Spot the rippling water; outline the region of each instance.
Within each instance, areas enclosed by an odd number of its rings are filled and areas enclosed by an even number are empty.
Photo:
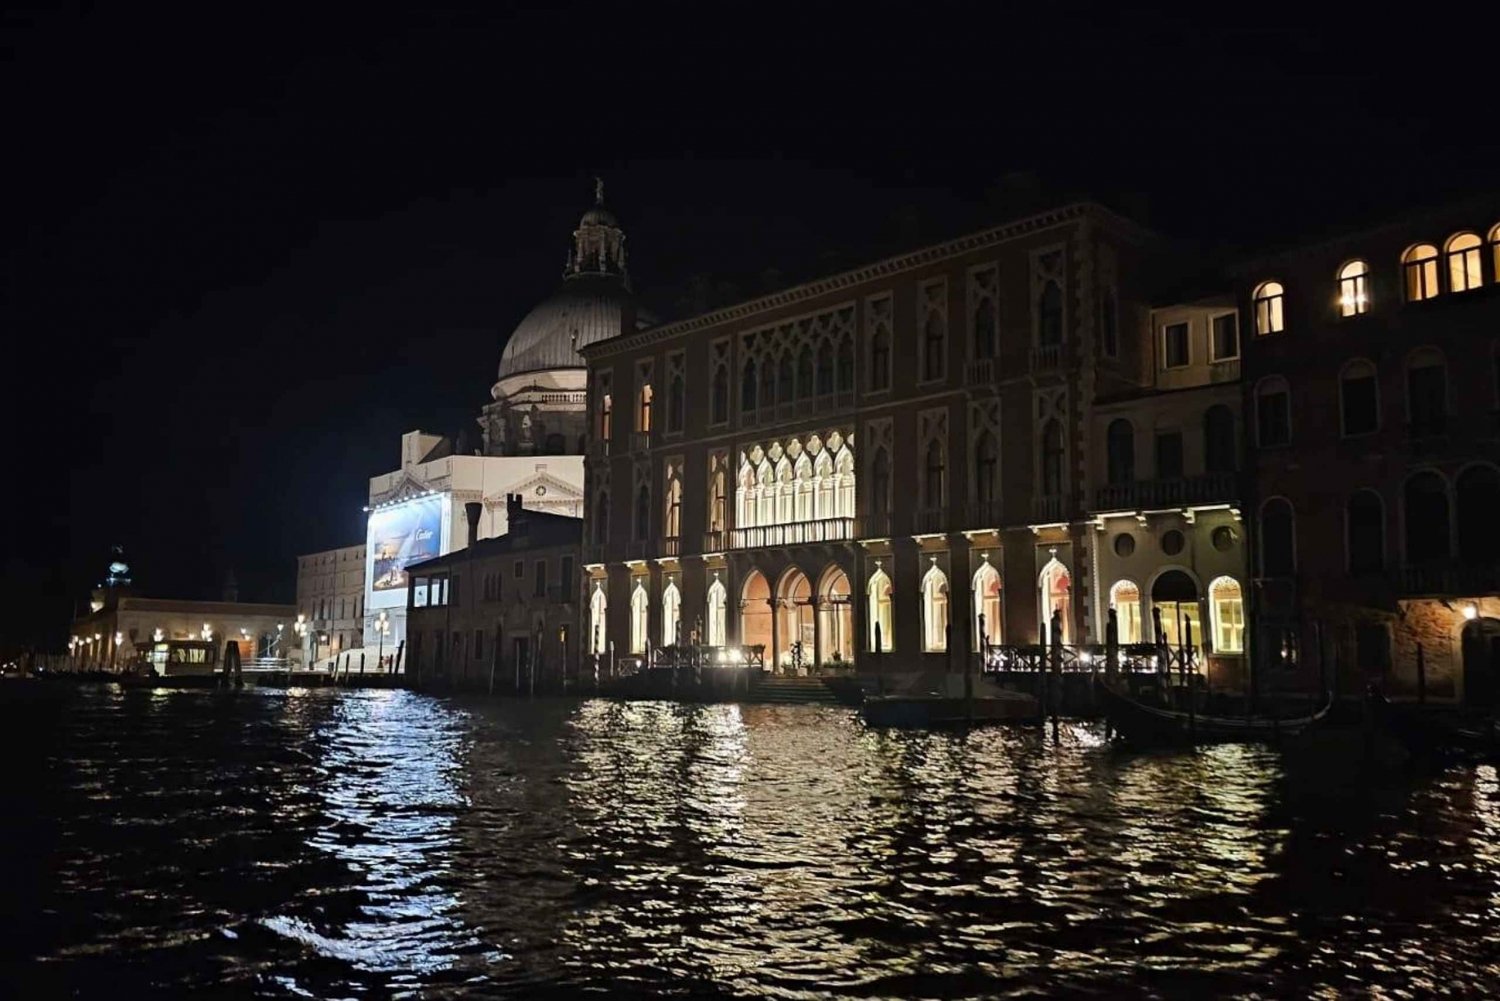
[[[868,732],[848,710],[655,703],[455,701],[399,692],[126,692],[99,687],[19,700],[0,690],[0,748],[4,753],[4,982],[10,996],[183,994],[189,991],[272,997],[575,997],[584,992],[719,997],[949,998],[1052,993],[1278,996],[1358,992],[1397,996],[1500,988],[1500,796],[1493,767],[1362,776],[1256,749],[1226,747],[1179,754],[1129,754],[1105,746],[1094,726],[941,734]]]

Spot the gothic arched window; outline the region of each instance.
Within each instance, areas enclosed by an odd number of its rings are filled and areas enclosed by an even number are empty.
[[[634,515],[634,538],[638,541],[646,541],[649,537],[650,494],[646,484],[642,483],[638,490]]]
[[[1053,347],[1061,344],[1063,340],[1063,296],[1059,283],[1053,280],[1048,280],[1044,284],[1038,300],[1038,344],[1042,347]]]
[[[1135,481],[1134,445],[1134,426],[1128,419],[1118,418],[1111,422],[1107,430],[1106,454],[1107,462],[1107,482],[1113,486],[1126,485]]]
[[[993,435],[987,430],[982,430],[977,437],[974,448],[975,462],[975,500],[981,508],[988,508],[999,500],[998,465],[998,453]]]
[[[945,451],[941,441],[933,440],[928,444],[925,456],[923,494],[924,507],[929,510],[936,510],[943,506],[944,495]]]
[[[756,363],[754,359],[748,359],[745,364],[742,374],[740,408],[742,413],[754,411],[757,406],[757,378]]]
[[[1063,490],[1063,481],[1064,451],[1061,424],[1055,419],[1049,419],[1045,425],[1042,433],[1041,466],[1042,493],[1048,496],[1060,496]]]
[[[711,391],[711,423],[720,424],[726,422],[728,418],[728,369],[722,365],[716,368],[713,379]]]

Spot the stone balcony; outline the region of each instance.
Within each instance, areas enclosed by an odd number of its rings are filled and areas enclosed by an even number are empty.
[[[854,518],[845,517],[824,519],[812,521],[739,528],[729,532],[731,549],[742,549],[835,542],[854,539]]]
[[[1104,486],[1096,490],[1094,509],[1099,511],[1178,507],[1197,504],[1226,503],[1237,501],[1237,477],[1235,473],[1211,473],[1198,476],[1168,479],[1142,480]]]

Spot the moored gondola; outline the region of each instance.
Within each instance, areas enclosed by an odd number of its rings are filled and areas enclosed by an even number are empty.
[[[1453,758],[1475,761],[1500,761],[1500,720],[1489,714],[1464,714],[1452,709],[1430,707],[1419,703],[1391,703],[1377,688],[1369,692],[1369,703],[1381,726],[1405,746],[1413,756]]]
[[[1325,699],[1323,705],[1313,713],[1290,717],[1209,715],[1187,711],[1150,706],[1121,691],[1101,676],[1096,682],[1102,708],[1111,727],[1128,743],[1141,747],[1183,745],[1206,743],[1275,743],[1300,734],[1320,721],[1329,711],[1332,699]]]

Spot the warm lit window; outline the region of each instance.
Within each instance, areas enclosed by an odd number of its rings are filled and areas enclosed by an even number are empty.
[[[1255,291],[1253,298],[1256,329],[1257,336],[1282,332],[1284,328],[1284,288],[1279,282],[1269,281],[1261,284]]]
[[[1264,379],[1256,389],[1256,416],[1257,442],[1260,447],[1275,447],[1289,444],[1291,436],[1289,387],[1285,379],[1278,376]]]
[[[1489,232],[1489,241],[1491,249],[1491,257],[1494,280],[1500,283],[1500,224],[1496,224]]]
[[[924,640],[923,647],[925,652],[944,652],[947,648],[947,630],[949,618],[949,590],[947,578],[935,564],[926,574],[922,583],[923,633]]]
[[[1163,351],[1164,367],[1168,369],[1187,366],[1190,362],[1189,337],[1189,324],[1184,322],[1167,325],[1163,328]]]
[[[1339,306],[1341,315],[1345,317],[1360,315],[1366,313],[1368,308],[1368,265],[1363,260],[1355,260],[1344,265],[1339,272]]]
[[[1210,322],[1211,326],[1211,361],[1218,362],[1239,358],[1238,313],[1225,313],[1213,317]]]
[[[1110,589],[1110,604],[1115,609],[1118,632],[1117,640],[1121,645],[1143,642],[1140,592],[1137,584],[1128,580],[1119,580]]]
[[[1438,267],[1438,252],[1436,246],[1421,244],[1408,249],[1402,258],[1405,280],[1406,297],[1408,301],[1420,301],[1432,298],[1439,294]]]
[[[1481,256],[1482,243],[1477,235],[1472,233],[1461,233],[1450,238],[1446,247],[1446,252],[1450,290],[1456,292],[1479,288],[1483,284]]]
[[[651,386],[648,382],[640,387],[637,423],[637,430],[644,433],[650,431],[652,427],[652,403],[653,391]]]
[[[1368,434],[1379,429],[1378,393],[1375,368],[1368,360],[1358,359],[1346,364],[1340,374],[1340,406],[1342,435],[1349,436]]]
[[[1211,584],[1209,590],[1213,620],[1213,648],[1216,653],[1235,654],[1244,652],[1244,611],[1241,587],[1238,581],[1228,576],[1216,578]]]
[[[680,475],[675,467],[669,467],[667,473],[665,519],[663,535],[667,538],[678,538],[680,534],[681,499],[682,492]]]
[[[599,431],[601,440],[606,443],[610,442],[612,429],[612,396],[606,392],[602,397],[600,413],[600,427]]]

